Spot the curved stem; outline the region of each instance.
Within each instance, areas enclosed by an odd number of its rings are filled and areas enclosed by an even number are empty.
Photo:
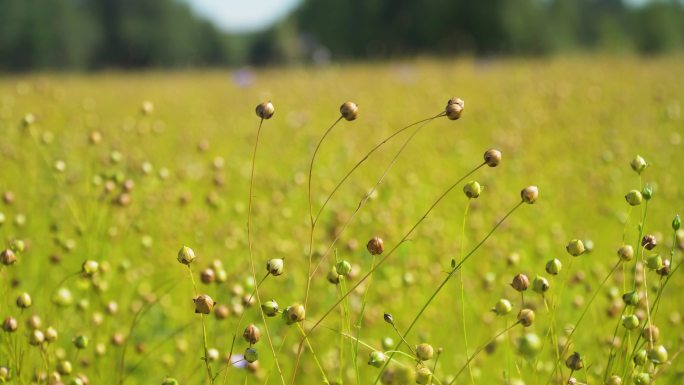
[[[309,167],[308,180],[308,205],[310,221],[310,230],[309,253],[308,260],[307,276],[308,278],[311,274],[313,254],[314,232],[316,224],[313,217],[312,204],[312,194],[311,189],[313,169],[317,153],[326,137],[343,117],[341,115],[324,133],[318,142],[311,159]],[[307,308],[310,290],[311,280],[307,279],[305,291],[304,306],[305,310]]]
[[[404,339],[407,336],[418,321],[424,312],[441,290],[451,278],[461,267],[488,239],[501,225],[515,210],[521,206],[525,202],[521,201],[510,210],[507,213],[470,252],[451,270],[447,276],[428,299],[416,315],[403,335]],[[380,376],[375,379],[375,384],[379,380]]]
[[[427,217],[440,202],[457,186],[465,179],[487,164],[483,162],[467,173],[455,182],[440,195],[427,210],[419,220],[411,227],[397,244],[367,273],[350,289],[340,296],[336,301],[310,329],[306,334],[306,337],[315,330],[326,317],[330,315],[333,310],[352,292],[365,281],[381,266],[390,258],[393,254],[410,236],[415,230]],[[294,368],[293,379],[293,383],[298,368],[299,360],[303,346],[304,341],[303,338],[300,342]]]
[[[494,341],[502,335],[506,333],[511,329],[520,323],[520,321],[518,321],[509,327],[498,333],[487,342],[477,349],[473,354],[473,355],[468,358],[465,365],[461,367],[461,368],[456,374],[452,380],[448,385],[452,385],[456,380],[461,373],[469,366],[470,362],[492,342]]]
[[[259,140],[260,134],[264,119],[261,119],[258,128],[253,152],[249,188],[247,227],[247,232],[249,255],[250,265],[253,279],[256,283],[257,280],[256,271],[253,254],[253,246],[251,228],[252,207],[253,199],[253,187],[255,168],[255,163]],[[285,385],[285,381],[278,360],[277,355],[274,348],[265,316],[261,307],[261,301],[258,288],[256,286],[255,291],[258,306],[258,310],[263,322],[268,344],[272,354],[283,385]]]

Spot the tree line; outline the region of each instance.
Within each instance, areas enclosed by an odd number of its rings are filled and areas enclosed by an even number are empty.
[[[622,0],[360,0],[304,0],[296,11],[267,31],[248,35],[231,35],[222,32],[209,22],[194,14],[186,3],[170,0],[0,0],[0,70],[11,71],[42,70],[89,70],[107,68],[128,68],[214,66],[253,64],[274,64],[328,60],[382,59],[422,54],[445,55],[461,54],[484,55],[543,55],[576,51],[635,52],[645,54],[659,54],[684,49],[684,3],[679,0],[653,0],[637,6],[629,6]]]

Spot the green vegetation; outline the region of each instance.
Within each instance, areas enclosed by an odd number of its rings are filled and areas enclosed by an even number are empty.
[[[57,384],[337,383],[352,384],[564,384],[570,382],[597,384],[679,384],[682,380],[682,254],[684,234],[673,219],[684,206],[684,170],[681,166],[684,80],[680,56],[656,59],[581,57],[560,60],[456,61],[425,60],[393,64],[334,66],[313,70],[283,69],[254,72],[250,82],[218,72],[27,76],[0,78],[0,194],[0,252],[0,381],[12,384],[48,383]],[[226,365],[232,351],[236,367]]]

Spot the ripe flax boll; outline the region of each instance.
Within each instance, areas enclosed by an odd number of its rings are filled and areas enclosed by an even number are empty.
[[[529,278],[524,274],[520,273],[522,274],[517,274],[513,279],[510,285],[517,291],[519,292],[523,292],[527,290],[530,284]]]
[[[368,251],[373,255],[379,255],[383,253],[384,249],[384,243],[381,237],[375,236],[369,240],[366,246]]]
[[[535,313],[533,310],[529,309],[521,309],[517,316],[517,319],[523,327],[527,327],[531,326],[534,322],[535,318]]]
[[[521,190],[521,197],[522,201],[528,204],[534,204],[537,200],[539,196],[538,186],[529,186]]]
[[[211,297],[205,294],[203,294],[193,298],[193,300],[195,307],[195,313],[210,314],[216,303]]]
[[[355,103],[351,102],[344,102],[340,107],[340,112],[343,117],[348,121],[352,121],[355,120],[358,116],[359,111],[358,107]]]
[[[275,258],[267,261],[266,270],[267,268],[268,273],[274,276],[278,276],[282,274],[284,269],[284,260],[279,258]]]
[[[263,102],[257,105],[255,111],[256,111],[256,115],[262,119],[270,119],[274,114],[275,110],[273,105],[270,100],[267,102]]]
[[[257,326],[251,324],[244,330],[243,335],[243,337],[250,345],[255,344],[259,341],[260,337],[260,332]]]
[[[426,343],[421,343],[421,344],[415,346],[416,357],[421,361],[425,361],[429,360],[433,357],[434,353],[434,348],[430,345]]]
[[[445,108],[445,112],[444,112],[448,119],[453,120],[458,120],[461,116],[464,110],[464,102],[462,99],[454,97],[449,100]]]
[[[502,158],[502,154],[499,150],[495,149],[489,149],[484,153],[483,158],[485,163],[490,167],[497,167],[500,163]]]

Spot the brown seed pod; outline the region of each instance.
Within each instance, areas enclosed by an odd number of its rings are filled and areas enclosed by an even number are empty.
[[[253,324],[251,324],[244,330],[243,334],[243,338],[250,344],[254,344],[258,342],[260,338],[260,332],[258,328],[258,327]]]
[[[214,313],[217,320],[222,320],[228,317],[230,313],[230,312],[228,307],[224,305],[220,305],[215,308],[215,309]]]
[[[345,103],[341,105],[340,110],[341,115],[348,121],[352,121],[356,119],[358,115],[358,107],[355,103],[351,102],[345,102]]]
[[[484,154],[483,158],[485,163],[490,167],[495,167],[499,165],[501,161],[502,155],[502,154],[499,150],[493,149],[488,149]]]
[[[650,325],[643,329],[642,335],[645,340],[651,342],[655,342],[658,340],[659,336],[659,328],[655,325]]]
[[[273,104],[269,101],[270,102],[265,102],[258,104],[256,108],[256,115],[262,119],[270,119],[273,115],[275,111]]]
[[[521,191],[521,197],[522,201],[526,203],[531,204],[535,203],[538,198],[539,194],[539,192],[537,186],[528,186]]]
[[[575,352],[569,356],[566,360],[565,363],[568,368],[574,371],[576,371],[581,370],[584,366],[584,365],[583,361],[579,353]]]
[[[5,318],[2,325],[3,331],[8,332],[14,332],[17,330],[18,326],[18,322],[15,318],[11,317],[6,317],[8,318]]]
[[[462,99],[454,97],[449,100],[445,109],[445,113],[449,120],[456,120],[460,118],[464,109],[464,102]]]
[[[384,245],[383,240],[379,237],[375,236],[369,240],[366,246],[368,251],[373,255],[379,255],[383,253],[384,249]]]
[[[206,314],[210,314],[216,303],[211,297],[205,294],[203,294],[193,298],[193,300],[195,307],[195,313]]]
[[[529,279],[526,275],[522,274],[517,274],[513,279],[511,283],[511,285],[516,291],[521,292],[526,291],[528,288],[530,284],[530,280]]]
[[[212,268],[208,268],[203,270],[200,274],[200,280],[205,284],[210,284],[215,281],[216,276],[214,271]]]
[[[655,236],[650,234],[648,234],[643,237],[642,242],[642,246],[646,248],[647,250],[651,250],[656,247],[657,243],[657,240]]]
[[[533,310],[529,309],[521,309],[517,316],[517,320],[525,327],[528,327],[532,325],[535,319],[535,314]]]
[[[0,261],[3,265],[7,266],[11,265],[15,263],[17,259],[15,253],[10,249],[5,249],[4,251],[0,252]]]

